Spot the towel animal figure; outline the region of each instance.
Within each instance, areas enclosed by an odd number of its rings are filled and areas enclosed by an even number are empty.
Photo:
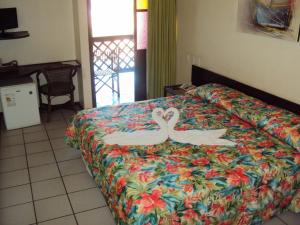
[[[174,128],[179,119],[179,111],[175,108],[171,107],[173,108],[170,108],[165,111],[165,115],[166,115],[171,112],[174,113],[168,122],[168,132],[169,138],[177,142],[195,145],[215,145],[232,146],[237,145],[233,142],[225,139],[219,138],[222,136],[226,133],[226,129],[208,130],[196,130],[176,131]]]
[[[164,142],[168,139],[168,126],[166,122],[163,118],[164,114],[164,110],[160,108],[155,108],[152,112],[152,117],[159,126],[161,128],[158,130],[146,130],[130,132],[115,132],[104,137],[104,142],[107,144],[111,144],[111,145],[115,144],[122,145],[153,145],[160,144]]]
[[[156,121],[160,128],[159,130],[147,130],[131,132],[115,132],[111,134],[106,135],[103,139],[105,143],[111,145],[115,144],[122,145],[154,145],[163,143],[169,138],[177,142],[181,143],[185,143],[195,145],[216,145],[233,146],[236,144],[233,142],[225,139],[219,138],[226,133],[226,129],[210,130],[196,130],[176,131],[174,128],[179,119],[179,111],[175,108],[170,108],[165,111],[160,108],[155,108],[152,113],[152,118]],[[173,114],[168,122],[163,119],[167,114],[172,112]]]

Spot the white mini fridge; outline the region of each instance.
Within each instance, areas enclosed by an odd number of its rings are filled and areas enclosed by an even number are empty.
[[[16,85],[0,87],[0,91],[2,108],[4,114],[4,118],[7,130],[21,128],[35,125],[40,124],[39,103],[38,105],[37,89],[35,83],[31,82],[32,83],[28,83]]]

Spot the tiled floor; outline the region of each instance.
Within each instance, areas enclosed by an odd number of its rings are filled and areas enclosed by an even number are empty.
[[[52,114],[51,122],[42,125],[10,131],[1,130],[0,169],[0,225],[31,225],[35,224],[46,225],[113,225],[114,221],[102,195],[92,179],[85,170],[85,168],[81,160],[79,152],[69,148],[64,144],[63,139],[67,119],[71,116],[71,112],[67,111],[57,111]],[[269,225],[300,225],[300,215],[288,212],[279,215],[265,224]]]
[[[67,124],[66,122],[73,112],[63,110],[61,111],[55,111],[52,115],[51,122],[36,126],[27,128],[9,131],[5,131],[2,124],[1,128],[0,171],[0,225],[31,225],[35,224],[46,225],[113,225],[115,224],[109,209],[100,191],[86,171],[80,157],[80,152],[72,149],[65,145],[63,141],[64,132]]]

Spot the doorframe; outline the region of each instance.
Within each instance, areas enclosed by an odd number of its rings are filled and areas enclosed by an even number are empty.
[[[89,47],[90,67],[90,73],[92,97],[92,101],[93,107],[97,106],[96,98],[94,74],[93,62],[94,58],[93,49],[93,44],[92,25],[91,5],[91,0],[87,0],[88,20],[88,35]],[[134,93],[135,101],[140,100],[145,100],[140,97],[140,96],[144,96],[140,94],[136,94],[138,89],[140,88],[136,88],[141,85],[135,81],[137,81],[137,74],[136,70],[137,60],[137,51],[138,53],[137,46],[137,11],[138,13],[137,6],[137,2],[136,0],[132,0],[134,4],[133,5],[134,26],[134,30],[133,34],[134,38],[134,65],[135,69],[134,70]],[[145,11],[143,10],[138,10],[141,11]]]
[[[89,48],[90,66],[90,74],[91,84],[92,98],[92,102],[94,109],[96,106],[96,99],[95,86],[94,73],[93,62],[94,58],[93,51],[93,42],[92,27],[92,23],[91,6],[91,0],[87,0],[88,20],[88,34]]]
[[[135,51],[135,101],[140,101],[147,100],[147,49],[148,48],[144,49],[137,50],[137,16],[138,12],[148,12],[148,9],[137,9],[137,0],[134,0],[134,31]]]

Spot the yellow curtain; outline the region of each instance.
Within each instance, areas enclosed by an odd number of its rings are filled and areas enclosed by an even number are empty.
[[[176,0],[149,0],[148,13],[149,13],[148,24],[148,37],[147,60],[147,92],[148,98],[155,98],[163,96],[163,89],[165,85],[170,85],[175,84],[176,80]]]

